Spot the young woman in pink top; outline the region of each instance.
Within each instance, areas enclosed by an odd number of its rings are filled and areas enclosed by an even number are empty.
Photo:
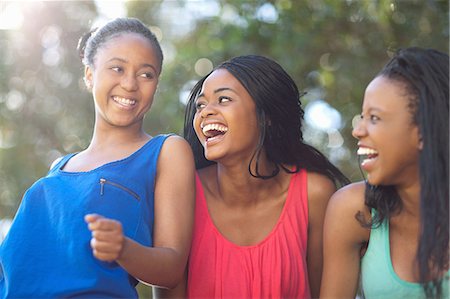
[[[187,287],[179,286],[177,296],[193,298],[308,298],[318,296],[322,269],[322,229],[325,210],[328,200],[336,189],[334,182],[347,183],[345,176],[315,149],[303,142],[301,128],[303,115],[298,88],[290,76],[274,61],[261,56],[240,56],[224,62],[196,84],[191,93],[186,113],[185,136],[193,149],[198,169],[195,224],[187,276]]]

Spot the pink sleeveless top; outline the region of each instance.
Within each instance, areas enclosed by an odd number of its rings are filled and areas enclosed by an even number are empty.
[[[250,246],[239,246],[225,239],[214,225],[209,215],[201,182],[197,175],[196,182],[197,191],[194,232],[189,262],[187,295],[191,298],[310,298],[306,259],[308,222],[307,181],[306,171],[302,170],[292,175],[285,204],[277,223],[265,239],[256,245]]]

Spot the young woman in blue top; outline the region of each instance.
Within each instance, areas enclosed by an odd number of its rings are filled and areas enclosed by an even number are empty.
[[[28,298],[45,297],[128,298],[137,297],[135,286],[138,280],[164,287],[174,287],[181,278],[186,265],[191,238],[195,187],[193,157],[189,144],[180,137],[168,135],[149,136],[142,128],[144,116],[151,107],[161,71],[163,56],[159,43],[151,31],[137,19],[122,18],[113,20],[82,38],[79,47],[85,70],[85,83],[92,92],[95,104],[95,127],[89,147],[78,153],[68,155],[55,162],[48,175],[35,183],[25,194],[9,233],[0,249],[0,297]]]
[[[353,131],[353,135],[358,139],[358,155],[363,156],[361,167],[367,174],[367,181],[349,185],[336,192],[331,199],[327,211],[324,228],[324,266],[321,289],[321,298],[355,298],[358,287],[358,279],[361,274],[361,290],[366,298],[448,298],[449,268],[449,127],[449,55],[431,49],[407,48],[398,52],[368,86],[365,92],[361,116]]]

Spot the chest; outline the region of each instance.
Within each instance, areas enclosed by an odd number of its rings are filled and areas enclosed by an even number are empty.
[[[392,266],[396,274],[403,280],[411,282],[415,282],[419,281],[419,270],[417,260],[416,261],[419,238],[419,227],[413,224],[405,225],[398,223],[395,220],[390,222],[389,235],[389,247]]]
[[[211,196],[207,200],[208,208],[211,219],[219,232],[227,239],[233,243],[240,246],[249,246],[257,244],[263,240],[274,230],[282,215],[286,201],[287,191],[279,195],[256,202],[247,204],[243,206],[229,206]]]
[[[202,197],[197,201],[197,214],[198,224],[194,231],[191,253],[189,263],[188,288],[189,297],[200,298],[310,298],[306,270],[306,247],[307,243],[306,234],[307,228],[302,217],[301,198],[285,194],[269,203],[238,208],[229,207]]]

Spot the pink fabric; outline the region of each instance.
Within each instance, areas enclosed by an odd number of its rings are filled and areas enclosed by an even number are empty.
[[[196,177],[196,186],[197,190],[194,234],[189,263],[188,284],[188,298],[310,298],[306,259],[307,243],[308,212],[307,199],[307,178],[306,171],[302,170],[300,172],[292,175],[285,205],[277,223],[269,235],[257,245],[251,246],[239,246],[229,241],[223,237],[214,225],[209,215],[203,190],[200,180]]]

